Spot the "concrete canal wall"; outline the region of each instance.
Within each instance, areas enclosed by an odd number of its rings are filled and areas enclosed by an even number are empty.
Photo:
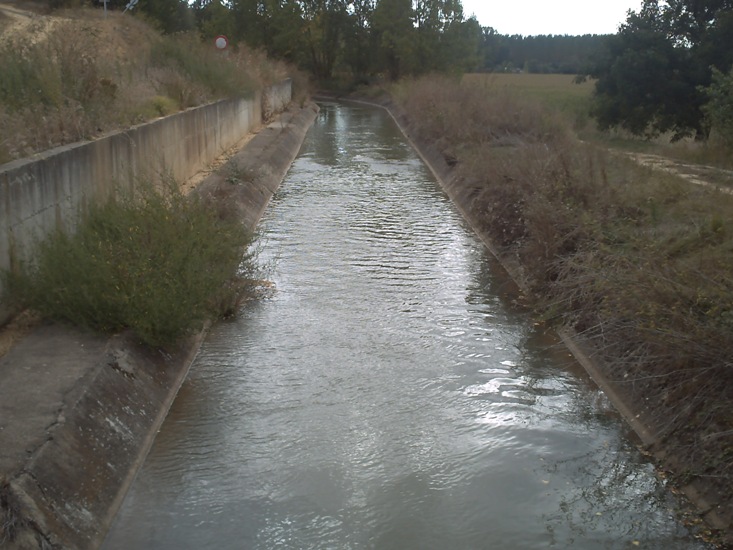
[[[169,175],[180,181],[188,179],[223,152],[236,144],[242,137],[285,108],[292,96],[292,81],[286,80],[248,98],[230,99],[199,107],[111,134],[97,140],[58,147],[26,159],[19,160],[0,166],[0,270],[10,270],[19,262],[28,260],[38,239],[59,228],[72,229],[84,205],[108,197],[116,186],[130,187],[143,178],[158,178]],[[0,302],[0,324],[7,320],[9,312]]]
[[[196,334],[173,350],[152,350],[139,345],[130,334],[122,334],[109,339],[84,331],[54,324],[38,327],[0,359],[0,419],[0,547],[12,549],[89,549],[98,548],[148,451],[196,355],[204,333]],[[250,140],[243,150],[230,159],[238,169],[253,176],[233,183],[228,165],[221,168],[226,177],[213,173],[197,189],[208,200],[228,200],[227,209],[241,216],[253,228],[285,175],[319,109],[312,104],[300,109],[287,110]]]

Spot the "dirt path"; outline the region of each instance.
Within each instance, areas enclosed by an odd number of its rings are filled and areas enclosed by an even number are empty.
[[[0,45],[14,36],[28,36],[30,41],[35,42],[45,35],[60,21],[65,18],[56,15],[52,16],[42,13],[42,7],[31,2],[8,2],[0,1]]]
[[[13,4],[4,2],[0,4],[0,13],[5,19],[11,21],[3,23],[3,29],[8,30],[9,26],[14,25],[23,24],[31,21],[34,15],[33,12],[29,12],[28,10],[20,9]]]
[[[623,153],[635,160],[640,164],[646,166],[678,176],[695,185],[712,188],[724,193],[733,194],[733,171],[702,165],[690,164],[677,160],[657,155],[642,153]]]

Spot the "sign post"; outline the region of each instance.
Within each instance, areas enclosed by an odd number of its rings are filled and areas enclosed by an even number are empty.
[[[215,38],[214,43],[216,48],[221,51],[225,50],[228,46],[228,40],[225,35],[220,35]]]

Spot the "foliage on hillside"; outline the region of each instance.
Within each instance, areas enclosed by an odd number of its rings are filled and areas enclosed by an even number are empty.
[[[288,71],[284,65],[270,61],[264,55],[242,48],[223,54],[191,34],[162,36],[148,24],[127,14],[111,13],[105,18],[100,10],[75,10],[55,13],[54,17],[40,16],[19,30],[8,24],[0,35],[0,125],[0,163],[63,144],[91,138],[104,132],[138,123],[220,98],[249,95],[258,87],[284,77]]]
[[[733,518],[733,418],[728,401],[733,393],[733,234],[730,213],[733,209],[733,196],[713,188],[699,186],[662,172],[653,172],[626,159],[577,141],[562,121],[540,108],[494,88],[424,78],[414,83],[399,97],[411,121],[411,136],[435,146],[455,164],[456,192],[471,197],[471,214],[479,227],[488,235],[531,297],[539,316],[574,330],[593,350],[611,380],[628,395],[641,417],[655,430],[681,481],[715,480],[714,491],[705,497],[721,504],[720,513]]]
[[[333,86],[334,82],[360,84],[385,76],[392,78],[438,71],[519,71],[576,74],[587,61],[590,52],[598,48],[602,37],[596,35],[523,37],[502,35],[490,27],[482,27],[474,18],[466,17],[461,1],[427,0],[331,0],[327,1],[295,0],[264,2],[257,0],[199,0],[192,2],[177,0],[139,0],[132,11],[154,22],[163,32],[169,33],[195,30],[208,39],[224,34],[234,43],[245,43],[251,47],[264,49],[270,55],[293,63]],[[53,7],[78,5],[80,0],[48,0]],[[128,0],[108,0],[109,9],[123,10]]]

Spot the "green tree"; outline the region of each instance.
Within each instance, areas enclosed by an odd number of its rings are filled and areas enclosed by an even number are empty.
[[[328,80],[332,77],[343,43],[343,38],[348,21],[348,8],[349,2],[345,0],[302,0],[300,3],[304,18],[304,42],[308,57],[308,67],[315,76],[322,80]]]
[[[413,25],[413,12],[411,0],[379,0],[374,11],[373,28],[377,42],[379,62],[391,79],[395,80],[413,71],[415,54],[415,29]]]
[[[163,33],[171,33],[192,30],[196,27],[195,17],[187,2],[179,0],[140,0],[133,8],[133,13],[142,14],[161,30]]]
[[[267,48],[268,38],[271,32],[269,23],[268,2],[261,0],[232,0],[230,4],[235,23],[234,36],[231,38],[235,41],[243,41],[250,46],[254,48]]]
[[[477,20],[473,17],[463,21],[452,21],[443,32],[441,42],[441,48],[442,54],[441,65],[436,68],[443,71],[464,72],[475,71],[482,66],[481,48],[483,32]]]
[[[301,64],[305,62],[303,38],[304,24],[300,2],[293,0],[230,0],[228,3],[233,21],[232,38],[234,42],[243,41],[251,47],[264,49],[271,56]]]
[[[704,137],[706,129],[702,107],[705,101],[703,89],[710,85],[713,66],[727,73],[733,59],[730,46],[733,35],[733,0],[645,0],[639,12],[630,12],[618,34],[607,39],[602,52],[593,60],[587,73],[597,79],[593,112],[602,128],[619,126],[639,135],[653,135],[671,131],[675,140],[691,134]]]
[[[416,29],[417,46],[416,50],[417,58],[417,72],[426,72],[434,70],[442,71],[447,69],[451,63],[456,61],[444,48],[446,39],[452,27],[451,39],[458,35],[457,29],[459,24],[463,22],[463,8],[460,0],[414,0],[414,25]]]
[[[274,57],[285,59],[291,62],[303,65],[305,56],[304,27],[305,23],[299,2],[292,0],[285,1],[271,0],[274,4],[270,12],[271,22],[268,28],[269,33],[264,40],[267,51]]]
[[[201,34],[207,38],[224,33],[234,42],[243,41],[254,48],[264,48],[270,55],[296,63],[322,81],[331,80],[335,72],[350,72],[353,82],[368,82],[373,75],[385,72],[392,80],[404,75],[436,71],[459,71],[476,69],[482,65],[483,31],[475,19],[464,20],[461,0],[227,0],[196,0],[193,6]],[[167,2],[179,0],[139,0],[149,2]]]
[[[713,68],[712,82],[710,86],[704,90],[707,103],[703,106],[703,110],[706,116],[706,121],[714,133],[721,138],[729,148],[733,148],[733,70],[727,74]]]
[[[375,36],[372,31],[374,10],[377,4],[376,0],[354,0],[351,4],[349,12],[349,20],[345,32],[344,40],[345,58],[357,82],[366,82],[370,74],[375,70],[377,45]]]
[[[224,35],[231,41],[236,41],[235,22],[234,16],[230,9],[219,0],[213,0],[203,5],[195,6],[197,23],[200,32],[203,39],[212,39],[220,35]]]

